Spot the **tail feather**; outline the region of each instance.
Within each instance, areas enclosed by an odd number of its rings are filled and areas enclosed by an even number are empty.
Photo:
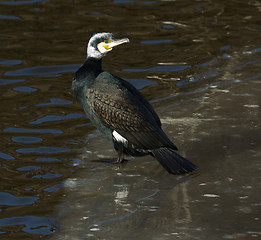
[[[172,149],[168,148],[162,148],[154,150],[152,152],[153,155],[159,162],[169,173],[174,174],[184,174],[196,170],[198,167],[186,159],[181,156]]]

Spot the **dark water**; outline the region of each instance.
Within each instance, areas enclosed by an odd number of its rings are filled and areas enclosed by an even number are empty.
[[[46,1],[42,0],[14,1],[0,1],[0,38],[1,46],[0,73],[1,115],[0,174],[0,239],[202,239],[261,239],[261,116],[260,112],[261,102],[261,2],[256,0],[238,1],[145,1],[125,0],[103,1]],[[149,99],[162,120],[165,132],[179,148],[180,153],[202,168],[198,172],[187,176],[171,176],[151,157],[129,158],[130,162],[120,166],[103,163],[95,160],[116,157],[110,145],[92,125],[84,115],[71,90],[71,78],[86,56],[86,45],[92,31],[112,32],[117,37],[128,37],[132,43],[115,48],[104,60],[104,68],[134,84]]]

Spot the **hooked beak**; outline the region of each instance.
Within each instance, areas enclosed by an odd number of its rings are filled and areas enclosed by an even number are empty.
[[[112,48],[121,44],[130,42],[128,38],[125,38],[121,39],[117,39],[109,40],[109,42],[102,42],[97,45],[99,51],[103,54],[104,54],[112,50]]]
[[[120,45],[124,43],[129,43],[130,42],[128,38],[122,38],[124,39],[120,39],[112,40],[112,42],[109,42],[106,47],[108,46],[108,49],[110,49],[116,46]]]

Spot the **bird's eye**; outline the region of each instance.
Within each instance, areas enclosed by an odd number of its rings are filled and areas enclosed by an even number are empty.
[[[105,40],[106,45],[108,42],[108,40]]]

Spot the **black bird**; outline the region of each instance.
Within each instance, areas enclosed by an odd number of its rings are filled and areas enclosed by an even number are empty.
[[[197,169],[197,166],[176,153],[177,148],[168,138],[161,128],[161,122],[158,116],[150,104],[135,87],[126,81],[106,71],[102,71],[102,59],[112,48],[121,44],[129,42],[129,38],[117,39],[110,33],[97,33],[91,37],[88,44],[87,51],[87,58],[83,64],[76,72],[72,82],[72,87],[77,99],[83,108],[86,114],[94,125],[110,140],[118,154],[118,160],[114,163],[121,163],[124,159],[124,155],[140,156],[151,155],[155,157],[159,162],[169,173],[176,174],[183,174]]]

